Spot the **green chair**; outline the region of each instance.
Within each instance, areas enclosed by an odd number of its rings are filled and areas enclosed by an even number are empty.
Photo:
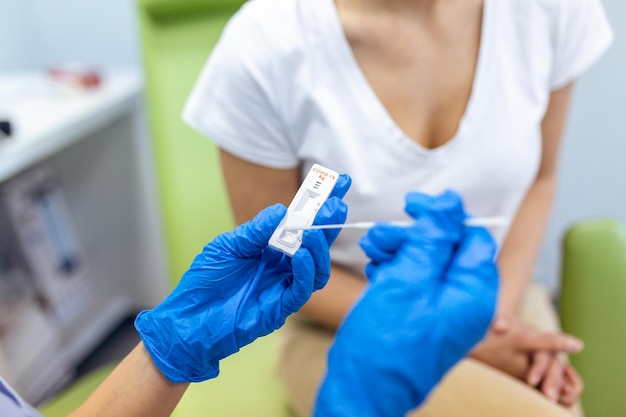
[[[587,417],[626,417],[626,328],[624,324],[626,317],[626,229],[620,222],[610,219],[600,219],[581,222],[569,228],[563,240],[563,258],[560,303],[560,313],[563,330],[585,340],[585,350],[570,359],[585,381],[585,389],[581,400]]]
[[[184,124],[180,118],[184,104],[202,68],[228,20],[243,4],[245,0],[138,0],[144,61],[149,122],[152,136],[172,286],[189,266],[193,258],[206,243],[218,234],[233,228],[234,223],[222,178],[217,149],[213,143]],[[275,355],[276,335],[271,335],[254,343],[223,363],[219,379],[190,387],[174,416],[260,416],[277,417],[288,415],[278,382],[273,371]]]
[[[207,417],[211,416],[224,417],[295,417],[288,406],[285,394],[274,373],[274,353],[276,348],[277,336],[273,334],[257,340],[251,345],[244,348],[235,355],[221,362],[219,378],[199,384],[192,384],[172,415],[174,417]]]
[[[138,0],[142,46],[144,61],[148,115],[154,153],[158,187],[172,287],[189,265],[193,258],[207,242],[220,233],[232,229],[234,223],[222,178],[217,149],[212,142],[187,126],[181,119],[181,114],[187,98],[204,64],[221,33],[226,22],[242,4],[243,0]]]

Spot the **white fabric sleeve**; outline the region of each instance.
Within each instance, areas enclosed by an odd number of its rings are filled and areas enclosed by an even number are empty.
[[[39,413],[22,399],[0,376],[0,416],[5,417],[43,417]]]
[[[613,33],[600,0],[560,0],[560,11],[557,21],[554,64],[550,80],[550,85],[553,90],[560,88],[573,81],[581,75],[602,56],[612,42]]]
[[[245,6],[230,20],[195,85],[183,111],[183,119],[190,126],[215,142],[219,147],[241,158],[260,165],[276,168],[290,168],[298,165],[298,159],[277,110],[277,98],[273,85],[272,62],[274,58],[273,49],[267,32],[259,22],[255,21],[253,12]]]

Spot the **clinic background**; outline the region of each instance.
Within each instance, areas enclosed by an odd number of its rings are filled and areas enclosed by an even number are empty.
[[[626,102],[626,3],[622,0],[603,0],[606,10],[615,33],[615,40],[610,50],[577,84],[561,153],[557,196],[537,268],[537,279],[557,291],[560,266],[560,243],[564,230],[572,223],[582,219],[610,216],[626,222]],[[0,10],[3,18],[0,27],[0,71],[39,69],[55,63],[70,61],[89,64],[105,63],[115,65],[140,67],[142,63],[136,4],[131,0],[19,0],[0,0]]]
[[[560,267],[560,244],[563,233],[570,224],[584,219],[602,217],[613,217],[626,222],[626,0],[602,0],[615,34],[615,40],[608,53],[581,78],[577,84],[565,134],[560,160],[558,189],[554,207],[537,267],[537,280],[546,284],[556,294],[558,290]],[[71,62],[139,67],[142,67],[142,51],[139,30],[139,19],[136,0],[0,0],[0,71],[25,70],[42,70],[53,64]]]
[[[566,132],[560,161],[559,184],[556,200],[537,268],[537,280],[547,284],[554,292],[558,287],[561,237],[567,226],[580,219],[610,216],[626,222],[626,80],[626,3],[622,0],[603,0],[606,10],[615,33],[615,40],[610,50],[577,84]],[[0,0],[0,10],[3,17],[0,27],[0,70],[15,70],[43,68],[52,63],[71,61],[141,66],[142,62],[136,5],[132,0]]]

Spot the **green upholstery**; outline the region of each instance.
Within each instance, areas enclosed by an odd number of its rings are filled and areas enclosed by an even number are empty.
[[[585,350],[570,359],[585,381],[585,389],[582,399],[585,414],[590,417],[626,417],[626,328],[623,323],[626,318],[626,229],[619,221],[608,219],[581,222],[570,228],[564,238],[563,245],[563,260],[560,305],[560,314],[564,330],[585,340]]]
[[[174,417],[208,417],[212,416],[223,417],[294,417],[287,405],[286,397],[274,373],[275,354],[277,335],[273,334],[255,341],[252,345],[245,347],[238,353],[221,362],[221,370],[218,378],[199,384],[192,384],[172,415]]]
[[[217,149],[213,143],[184,124],[180,118],[184,104],[205,62],[229,18],[243,4],[244,0],[138,0],[146,79],[146,90],[149,120],[155,153],[158,182],[172,287],[189,265],[193,258],[206,243],[218,234],[233,228],[234,224],[221,174]],[[238,416],[279,417],[289,415],[273,370],[276,335],[271,335],[256,342],[223,362],[220,377],[215,380],[191,386],[174,415],[182,417],[205,416]]]
[[[45,417],[65,417],[86,399],[106,377],[114,368],[117,364],[113,363],[101,367],[88,374],[76,382],[70,387],[46,403],[39,407],[39,411]]]
[[[219,233],[232,229],[234,223],[221,175],[217,150],[213,143],[184,124],[181,119],[181,113],[185,102],[204,64],[228,19],[242,4],[241,0],[228,1],[194,0],[139,0],[139,11],[146,78],[146,91],[149,120],[153,141],[160,199],[172,287],[203,246]]]

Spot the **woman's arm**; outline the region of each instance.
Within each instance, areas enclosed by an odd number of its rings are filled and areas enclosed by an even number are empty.
[[[573,85],[571,84],[552,92],[546,113],[541,126],[543,139],[541,164],[535,181],[526,195],[514,220],[508,235],[503,245],[498,262],[501,274],[501,289],[498,315],[504,316],[514,316],[518,314],[525,291],[530,281],[551,208],[556,185],[556,172],[559,149],[568,111]]]
[[[239,225],[253,218],[262,209],[276,203],[281,203],[288,206],[298,190],[301,181],[299,168],[281,169],[269,168],[246,161],[220,149],[220,160],[223,175],[235,221]]]
[[[522,203],[503,246],[498,262],[501,274],[501,288],[498,312],[499,317],[507,317],[514,323],[518,320],[517,316],[528,284],[532,277],[533,269],[549,215],[556,186],[556,172],[559,149],[572,92],[573,83],[551,93],[549,104],[541,126],[543,139],[541,164],[535,181]],[[503,338],[490,336],[472,352],[472,356],[497,368],[523,379],[532,386],[537,387],[548,397],[567,405],[574,403],[580,394],[583,385],[576,383],[575,378],[563,378],[563,373],[568,371],[558,358],[558,354],[567,352],[567,349],[547,349],[540,347],[546,337],[554,336],[558,334],[540,334],[537,329],[528,328],[529,335],[534,335],[526,349],[520,349],[520,339],[507,335]],[[514,371],[506,368],[515,362],[515,352],[527,352],[522,356],[518,356],[518,368]],[[497,344],[499,338],[508,346],[508,351]],[[567,335],[560,335],[557,339],[567,344]]]
[[[301,310],[302,313],[313,319],[320,324],[332,329],[337,329],[347,314],[359,297],[365,286],[366,281],[356,274],[346,269],[336,265],[331,266],[331,278],[323,289],[315,292]]]
[[[223,150],[219,150],[223,174],[236,223],[240,224],[255,216],[261,209],[275,203],[281,203],[288,205],[296,194],[301,182],[299,167],[287,169],[276,169],[264,167],[241,159]],[[322,290],[315,292],[311,298],[300,311],[317,322],[331,328],[337,328],[360,294],[365,285],[365,281],[356,274],[333,264],[331,271],[331,278],[326,286]]]
[[[172,412],[188,387],[189,383],[172,383],[161,373],[141,342],[135,348],[115,369],[112,373],[91,395],[79,408],[69,415],[69,417],[117,417],[121,416],[148,417],[170,416]]]

